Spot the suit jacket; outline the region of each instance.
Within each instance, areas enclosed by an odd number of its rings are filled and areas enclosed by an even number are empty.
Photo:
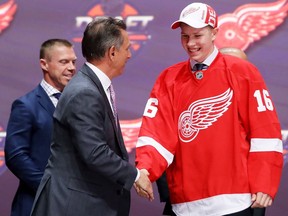
[[[103,216],[128,216],[130,207],[130,190],[135,180],[137,173],[136,168],[128,162],[128,155],[126,151],[118,122],[116,126],[112,111],[109,102],[98,77],[95,74],[87,65],[84,65],[80,71],[75,75],[65,88],[61,96],[54,114],[54,126],[50,158],[35,199],[33,210],[31,215],[52,216],[61,216],[65,215],[74,216],[84,215]]]
[[[13,199],[11,216],[26,216],[30,215],[31,210],[35,195],[46,166],[50,154],[50,150],[52,127],[52,116],[55,108],[50,99],[42,87],[39,84],[35,89],[23,96],[13,102],[7,128],[7,133],[5,145],[5,155],[6,165],[10,170],[19,180],[19,186]]]

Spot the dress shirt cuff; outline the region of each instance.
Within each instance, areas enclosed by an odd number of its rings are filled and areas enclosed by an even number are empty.
[[[137,175],[135,181],[136,183],[140,177],[140,172],[138,168],[136,168],[137,170]]]

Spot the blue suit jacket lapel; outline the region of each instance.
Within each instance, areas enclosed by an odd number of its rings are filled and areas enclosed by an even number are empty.
[[[52,102],[47,94],[41,86],[42,85],[38,85],[37,92],[38,101],[39,103],[43,108],[44,109],[52,116],[55,110],[55,108]]]

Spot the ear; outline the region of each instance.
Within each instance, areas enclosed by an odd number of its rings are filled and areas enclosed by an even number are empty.
[[[48,65],[46,60],[44,59],[40,59],[40,65],[42,69],[42,70],[47,71],[48,71]]]
[[[109,48],[108,54],[110,59],[114,59],[116,53],[116,49],[115,46],[113,46]]]
[[[219,28],[216,28],[212,29],[212,40],[213,42],[216,38]]]

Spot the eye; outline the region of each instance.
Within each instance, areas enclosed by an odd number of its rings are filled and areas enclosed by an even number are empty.
[[[189,37],[189,36],[185,34],[181,34],[181,38],[186,39],[190,38]]]
[[[67,64],[69,62],[66,60],[62,60],[59,62],[63,65]]]

